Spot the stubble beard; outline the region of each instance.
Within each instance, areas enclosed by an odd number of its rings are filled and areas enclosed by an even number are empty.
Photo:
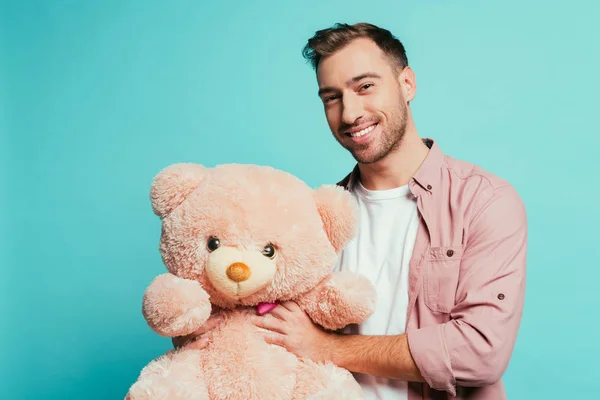
[[[351,153],[353,157],[358,163],[365,164],[373,164],[383,159],[391,153],[397,151],[400,147],[406,132],[408,113],[407,105],[401,101],[397,112],[392,114],[387,127],[381,131],[380,136],[373,141],[368,143],[358,145],[353,143],[342,143],[338,138],[338,142]],[[376,123],[381,121],[372,121]]]

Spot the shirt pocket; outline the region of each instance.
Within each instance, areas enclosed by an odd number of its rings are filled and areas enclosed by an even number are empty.
[[[425,303],[432,311],[442,313],[449,313],[455,305],[455,297],[459,278],[461,261],[464,249],[460,246],[443,246],[430,248],[429,254],[426,260],[426,264],[424,274],[424,297]]]

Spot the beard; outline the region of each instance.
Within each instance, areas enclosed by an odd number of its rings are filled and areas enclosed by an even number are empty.
[[[367,164],[375,163],[381,160],[399,148],[405,135],[406,131],[408,115],[408,109],[406,103],[401,100],[396,112],[390,115],[388,125],[382,128],[379,136],[368,143],[362,144],[356,144],[349,140],[346,141],[342,140],[336,135],[336,140],[347,150],[351,153],[353,157],[358,163]],[[369,122],[381,124],[381,119],[373,117],[359,120],[355,125],[361,124],[365,122]],[[339,130],[346,131],[354,126],[345,125]]]

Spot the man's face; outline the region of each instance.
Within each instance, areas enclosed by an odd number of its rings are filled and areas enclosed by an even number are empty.
[[[375,43],[367,39],[356,39],[336,53],[321,60],[317,70],[317,78],[319,85],[319,95],[323,102],[328,125],[337,141],[350,152],[359,163],[374,163],[382,159],[388,154],[398,148],[405,132],[408,115],[408,109],[400,85],[400,71],[395,70],[392,65]]]

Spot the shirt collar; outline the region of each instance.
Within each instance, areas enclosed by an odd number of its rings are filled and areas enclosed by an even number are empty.
[[[431,193],[438,189],[441,175],[440,170],[444,160],[444,154],[433,139],[426,138],[422,140],[426,146],[430,149],[424,161],[409,183],[409,187],[414,196],[418,196],[425,192]],[[351,190],[358,180],[360,171],[357,164],[354,168],[351,173],[346,176],[338,185],[342,186],[347,190]]]

